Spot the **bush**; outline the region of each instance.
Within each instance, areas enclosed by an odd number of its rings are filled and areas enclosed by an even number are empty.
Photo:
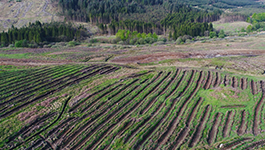
[[[46,45],[44,45],[43,48],[51,48],[52,45],[50,44]]]
[[[34,42],[35,43],[28,44],[28,47],[33,48],[38,48],[38,44]]]
[[[89,47],[93,46],[92,45],[92,43],[90,43],[86,46]]]
[[[112,39],[111,38],[110,43],[115,44],[116,44],[120,41],[122,40],[118,38],[114,38],[116,39]]]
[[[71,47],[73,47],[77,45],[79,45],[81,44],[75,41],[70,41],[69,43],[68,41],[68,46]]]
[[[185,36],[181,37],[183,42],[186,42],[187,39],[191,40],[193,38],[189,35],[183,35]]]
[[[142,44],[140,45],[146,44],[146,41],[142,38],[140,38],[137,42],[137,44]]]
[[[154,44],[158,45],[162,45],[166,43],[162,41],[158,41]]]
[[[14,44],[11,44],[7,47],[12,48],[14,47]]]
[[[90,43],[97,43],[99,41],[96,39],[92,39],[91,38]]]
[[[133,39],[131,39],[129,43],[130,45],[134,45],[135,43]]]
[[[188,39],[187,38],[186,43],[191,43],[191,41],[192,40]]]
[[[123,41],[119,41],[117,44],[121,45],[125,43]]]
[[[176,41],[177,46],[178,45],[182,43],[180,42],[183,42],[181,37],[179,37]]]
[[[136,37],[136,38],[131,39],[129,42],[130,45],[135,45],[139,39],[139,38]]]
[[[158,40],[159,41],[161,41],[165,43],[167,40],[167,39],[163,37],[159,37]]]
[[[145,40],[146,43],[152,44],[157,41],[156,40],[156,39],[151,37],[147,37]]]
[[[16,41],[15,43],[15,47],[27,47],[28,45],[27,41],[25,40],[19,40],[21,41]]]
[[[216,37],[216,32],[212,31],[214,32],[210,32],[210,38],[212,38]]]

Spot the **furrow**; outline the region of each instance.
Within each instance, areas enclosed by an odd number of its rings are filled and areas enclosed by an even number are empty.
[[[190,130],[190,126],[192,122],[193,121],[198,109],[203,100],[204,99],[200,98],[199,99],[195,104],[195,105],[191,111],[189,112],[191,112],[189,116],[189,118],[186,123],[186,125],[179,135],[176,139],[174,143],[175,143],[173,149],[177,149],[180,145],[182,145],[183,142],[186,137],[187,137]]]
[[[228,136],[231,128],[231,124],[233,120],[233,112],[231,111],[229,111],[227,115],[227,117],[225,125],[223,131],[223,136],[224,138]]]
[[[203,73],[201,70],[200,75],[195,88],[193,92],[189,95],[189,97],[185,100],[177,113],[177,115],[170,123],[169,127],[163,135],[162,133],[162,135],[158,140],[158,146],[164,145],[168,140],[170,136],[171,136],[174,131],[174,130],[179,122],[180,118],[185,110],[187,106],[187,105],[189,102],[197,92],[201,86],[201,85],[203,78]],[[189,87],[191,83],[190,83],[192,80],[188,83],[190,84],[186,87]]]
[[[255,109],[254,117],[253,132],[254,135],[258,135],[260,132],[260,128],[259,126],[261,117],[260,114],[261,108],[264,102],[265,94],[265,92],[263,88],[262,90],[262,97],[258,103]],[[260,84],[263,86],[263,83]]]
[[[205,110],[204,115],[203,113],[202,118],[199,125],[196,130],[193,136],[189,145],[187,146],[192,147],[194,147],[199,141],[201,137],[201,133],[204,128],[205,128],[205,125],[208,119],[209,114],[211,109],[210,105],[208,105]]]
[[[149,92],[143,99],[142,97],[142,101],[139,101],[138,104],[134,105],[133,108],[129,109],[131,110],[121,116],[118,120],[117,122],[120,122],[126,118],[140,106],[144,101],[143,101],[145,98],[146,97],[154,91]],[[101,141],[96,141],[95,143],[95,141],[90,145],[89,145],[84,149],[92,149]],[[116,124],[112,124],[114,125],[111,125],[108,129],[104,131],[103,137],[110,131],[114,128]],[[161,85],[161,83],[162,83],[168,78],[170,74],[167,74],[159,83],[156,87],[153,88],[155,89]],[[122,112],[122,109],[120,109],[120,110],[111,115],[107,120],[106,118],[106,121],[110,119],[120,112]],[[74,147],[74,149],[78,148],[77,149],[81,148],[83,144],[85,144],[86,139],[85,141],[84,139],[84,142],[83,142],[77,146]],[[96,130],[93,130],[95,131],[88,135],[92,135]],[[96,127],[98,128],[102,127],[100,126]]]
[[[247,128],[247,116],[246,118],[247,114],[245,110],[243,110],[241,114],[241,123],[239,128],[237,132],[239,136],[242,136],[245,132]]]
[[[207,140],[209,145],[212,145],[214,142],[215,141],[218,129],[218,127],[221,121],[221,117],[223,115],[221,113],[217,113],[217,115],[216,115],[214,123],[209,134],[208,139],[209,140]]]
[[[77,138],[77,137],[80,133],[84,131],[91,126],[89,125],[93,123],[92,122],[96,121],[94,120],[92,120],[88,122],[81,128],[77,130],[79,131],[74,132],[73,134],[68,137],[70,138],[66,138],[62,143],[66,143],[67,145],[63,146],[65,147]],[[162,72],[160,72],[151,82],[144,87],[142,88],[145,89],[148,87],[154,82],[161,76]],[[134,95],[132,99],[136,98],[142,91],[143,90],[139,91],[135,96]],[[102,113],[97,116],[105,115],[103,113],[103,112]],[[90,137],[87,137],[87,139],[83,139],[83,141],[85,141]],[[83,144],[81,143],[80,143],[81,145]],[[75,145],[78,146],[80,145]],[[106,111],[105,113],[107,113]]]

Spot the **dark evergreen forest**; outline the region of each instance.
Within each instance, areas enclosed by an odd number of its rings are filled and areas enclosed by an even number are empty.
[[[0,40],[3,45],[13,44],[17,41],[24,40],[26,40],[30,42],[40,43],[44,41],[50,42],[69,41],[75,39],[79,39],[85,36],[87,36],[84,28],[81,25],[79,28],[75,28],[72,24],[69,24],[62,22],[43,23],[43,24],[38,21],[34,22],[36,23],[30,23],[28,27],[23,27],[19,29],[13,27],[8,30],[8,32],[4,32],[0,33]]]
[[[202,10],[194,8],[183,1],[169,0],[60,0],[59,5],[62,9],[62,14],[69,20],[81,21],[90,22],[97,25],[101,31],[101,34],[116,34],[120,29],[125,30],[136,31],[140,33],[151,33],[164,34],[168,31],[172,31],[176,38],[183,35],[187,34],[193,36],[203,36],[205,31],[210,30],[207,23],[218,20],[222,12],[218,9],[214,10]]]

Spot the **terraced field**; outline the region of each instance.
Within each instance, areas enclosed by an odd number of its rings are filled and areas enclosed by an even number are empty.
[[[117,65],[96,64],[92,65],[80,65],[48,66],[34,69],[11,72],[0,73],[0,97],[1,101],[0,118],[0,127],[7,129],[1,131],[1,141],[0,145],[2,149],[126,149],[217,149],[253,149],[265,146],[264,134],[265,130],[265,113],[264,109],[265,87],[264,82],[255,79],[228,74],[219,71],[172,68],[141,71],[130,75],[117,76],[124,68]],[[12,124],[17,123],[17,127]]]

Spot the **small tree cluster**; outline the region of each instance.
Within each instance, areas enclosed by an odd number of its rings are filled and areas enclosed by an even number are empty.
[[[126,30],[120,30],[116,33],[116,37],[117,41],[123,41],[119,43],[126,44],[134,45],[137,44],[151,44],[157,41],[158,37],[156,33],[148,33],[150,34],[143,33],[139,33],[136,31],[130,32],[132,31]]]

